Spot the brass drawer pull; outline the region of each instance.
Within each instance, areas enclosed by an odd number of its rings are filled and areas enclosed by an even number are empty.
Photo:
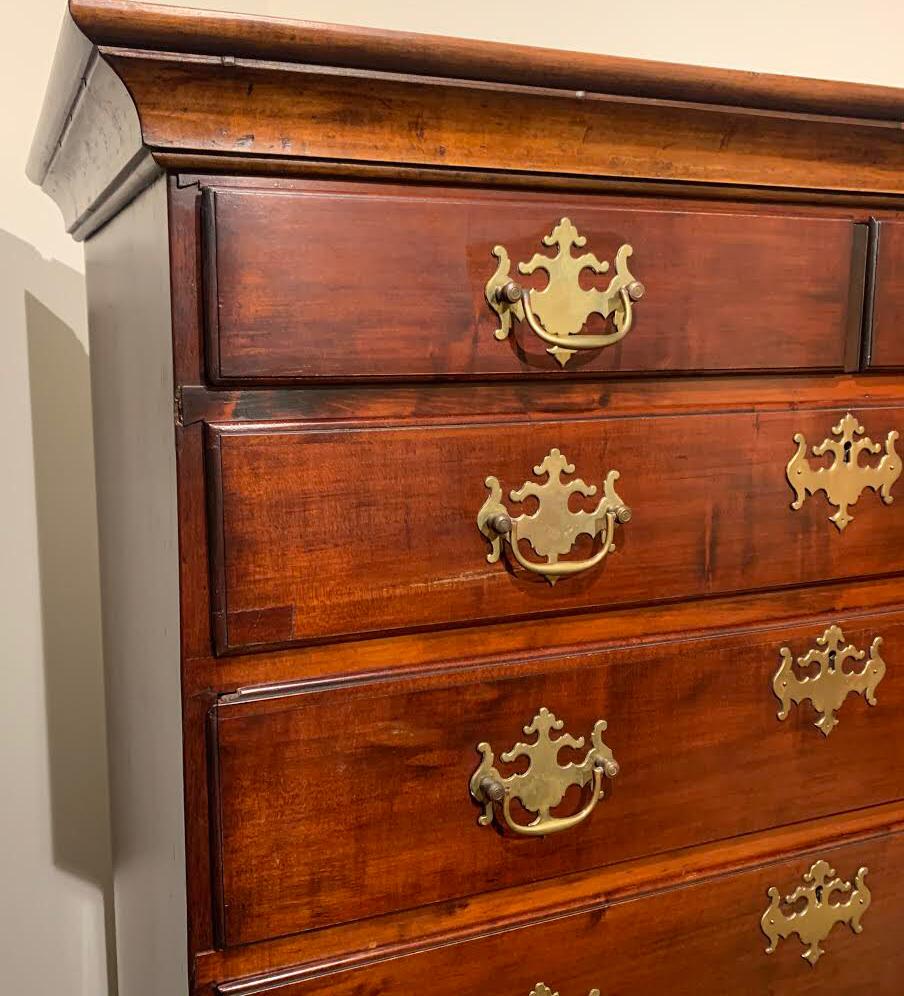
[[[829,735],[839,722],[835,714],[849,694],[861,694],[871,706],[877,705],[876,690],[886,672],[886,665],[880,654],[883,639],[877,636],[871,644],[868,661],[858,670],[846,670],[846,664],[864,659],[866,652],[844,644],[844,636],[840,627],[832,625],[816,641],[817,646],[795,661],[790,649],[786,647],[780,648],[782,662],[773,679],[772,688],[782,705],[777,717],[781,720],[787,719],[792,702],[798,704],[808,699],[820,715],[815,725],[825,736]],[[818,665],[818,672],[811,676],[800,677],[798,671],[806,672],[814,665]]]
[[[524,727],[525,735],[537,734],[533,744],[517,743],[500,758],[507,765],[522,757],[528,758],[529,766],[525,772],[503,777],[495,766],[495,755],[490,745],[484,742],[477,745],[483,759],[469,782],[471,794],[485,809],[478,822],[483,826],[491,825],[501,803],[502,821],[515,833],[528,836],[542,836],[566,830],[584,821],[596,806],[603,794],[603,777],[614,778],[620,769],[611,751],[603,742],[602,735],[608,726],[604,720],[597,721],[590,736],[592,745],[582,762],[559,765],[558,756],[563,747],[582,749],[586,740],[565,734],[554,740],[550,733],[563,729],[564,723],[546,708],[541,708],[530,724]],[[550,811],[561,803],[569,787],[575,785],[582,788],[592,781],[589,799],[580,811],[568,817],[551,816]],[[531,823],[523,824],[513,819],[511,809],[512,799],[517,799],[527,811],[537,814]]]
[[[559,578],[583,572],[599,564],[614,548],[613,538],[616,523],[623,524],[630,521],[632,513],[615,491],[614,483],[620,475],[616,470],[609,471],[604,482],[604,494],[594,511],[571,511],[568,499],[574,492],[590,498],[597,493],[597,488],[578,478],[566,483],[561,480],[562,473],[573,474],[575,469],[555,447],[534,470],[535,475],[548,478],[544,484],[527,481],[518,489],[510,492],[511,501],[521,503],[528,497],[537,498],[538,506],[535,512],[514,517],[502,503],[502,489],[497,477],[489,476],[485,482],[490,494],[478,514],[477,523],[479,530],[492,545],[486,559],[492,564],[499,560],[504,540],[516,561],[526,570],[544,576],[553,586]],[[579,561],[560,561],[558,557],[569,552],[580,535],[602,538],[599,550],[590,558]],[[519,540],[526,540],[537,554],[546,558],[545,563],[528,559],[519,548]]]
[[[864,881],[869,869],[862,867],[857,871],[853,884],[834,877],[836,872],[825,860],[818,860],[803,876],[804,885],[799,886],[783,901],[791,908],[802,899],[806,900],[805,908],[796,912],[784,913],[781,908],[782,903],[780,890],[773,885],[767,892],[771,902],[761,919],[761,927],[770,942],[766,954],[774,954],[779,940],[796,934],[806,949],[802,957],[814,967],[824,951],[819,944],[827,938],[836,923],[847,923],[855,934],[862,933],[861,918],[870,906],[871,894]],[[846,901],[832,902],[834,893],[850,894]]]
[[[529,995],[530,996],[559,996],[559,992],[554,992],[542,982],[538,982]],[[587,996],[600,996],[600,990],[594,987]]]
[[[838,439],[827,438],[812,448],[813,455],[819,457],[831,452],[833,459],[831,465],[812,468],[807,457],[807,441],[802,433],[795,433],[794,440],[799,448],[787,465],[787,478],[796,495],[791,507],[796,510],[801,508],[808,495],[824,490],[830,504],[837,507],[837,511],[829,518],[841,532],[854,519],[847,509],[857,503],[863,491],[868,488],[878,493],[884,503],[891,504],[894,499],[889,492],[903,470],[901,460],[894,447],[899,435],[897,431],[890,431],[884,442],[885,453],[875,466],[860,464],[860,454],[879,454],[884,444],[875,443],[867,436],[863,436],[864,428],[853,414],[849,412],[830,430]]]
[[[599,275],[609,270],[609,261],[600,261],[592,252],[576,257],[572,255],[572,248],[586,245],[586,237],[580,235],[570,219],[563,217],[549,235],[543,237],[544,246],[558,246],[558,253],[552,258],[536,253],[528,263],[519,263],[518,272],[527,275],[543,268],[548,275],[548,284],[541,290],[523,288],[510,277],[511,263],[507,250],[501,244],[494,247],[493,254],[498,260],[497,270],[485,286],[486,301],[501,320],[494,336],[503,341],[510,334],[513,318],[525,321],[536,335],[549,346],[547,350],[563,367],[578,350],[597,350],[617,343],[631,330],[633,323],[633,305],[645,294],[645,288],[630,272],[627,261],[634,251],[630,245],[624,244],[616,251],[615,274],[605,291],[595,289],[585,290],[580,285],[580,275],[585,268]],[[615,331],[594,335],[579,335],[592,313],[611,319]]]

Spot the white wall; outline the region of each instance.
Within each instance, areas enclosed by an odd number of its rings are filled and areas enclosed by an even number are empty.
[[[103,691],[101,671],[96,525],[82,248],[65,236],[57,207],[24,177],[25,159],[53,55],[62,12],[60,0],[36,0],[23,4],[0,3],[0,136],[0,325],[3,351],[0,370],[0,660],[0,972],[9,974],[0,986],[5,992],[36,996],[54,992],[98,996],[107,992],[107,913],[104,900],[110,885]]]
[[[103,996],[107,989],[109,854],[90,407],[82,252],[65,234],[55,205],[24,178],[24,163],[54,50],[64,0],[4,1],[0,42],[0,326],[4,334],[0,381],[0,423],[3,427],[0,473],[0,650],[3,667],[0,697],[0,970],[5,991],[22,996]],[[629,3],[460,0],[454,2],[387,0],[197,0],[201,6],[433,32],[694,63],[904,86],[900,39],[904,33],[904,2],[889,0],[633,0]]]

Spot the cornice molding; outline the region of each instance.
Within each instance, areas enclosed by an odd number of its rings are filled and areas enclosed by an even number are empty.
[[[96,45],[293,63],[578,91],[633,98],[679,101],[785,112],[864,118],[897,122],[904,121],[904,89],[702,67],[475,40],[246,15],[213,12],[119,0],[69,0],[73,19]]]
[[[198,11],[115,0],[71,0],[27,173],[57,201],[74,236],[86,237],[178,158],[198,171],[251,172],[329,164],[392,174],[393,169],[479,177],[557,177],[613,183],[661,183],[733,190],[794,191],[806,196],[904,196],[904,90],[701,68],[447,38]]]

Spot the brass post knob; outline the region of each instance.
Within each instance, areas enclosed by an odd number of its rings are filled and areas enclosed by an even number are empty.
[[[598,760],[596,766],[601,769],[608,778],[614,778],[619,774],[620,768],[618,762],[613,759],[607,759],[603,760]]]
[[[509,305],[515,304],[521,300],[522,292],[521,286],[517,282],[509,280],[497,289],[496,294],[497,300],[504,304]]]
[[[487,776],[480,781],[479,788],[482,795],[485,799],[490,800],[497,803],[502,801],[505,797],[505,788],[500,781]]]
[[[495,532],[501,535],[506,535],[511,533],[513,526],[513,522],[510,516],[504,513],[498,513],[489,517],[486,524]]]

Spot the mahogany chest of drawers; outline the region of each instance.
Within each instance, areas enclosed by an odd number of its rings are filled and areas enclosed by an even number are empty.
[[[120,996],[588,996],[900,993],[904,961],[904,511],[900,433],[904,427],[904,92],[96,0],[72,0],[29,172],[59,202],[73,235],[86,239],[111,741]]]

